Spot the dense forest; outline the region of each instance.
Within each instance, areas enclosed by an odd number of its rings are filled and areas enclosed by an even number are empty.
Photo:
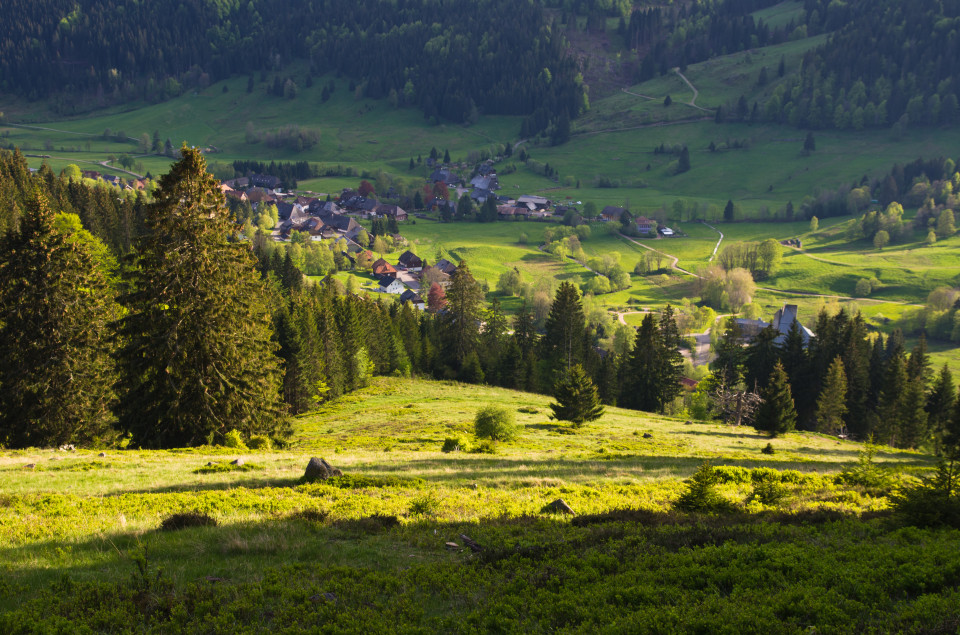
[[[13,0],[0,7],[0,89],[33,99],[47,99],[64,115],[86,103],[94,107],[140,99],[150,102],[163,100],[231,76],[259,74],[281,88],[279,99],[296,93],[296,86],[312,83],[312,74],[334,73],[352,78],[359,94],[420,108],[425,116],[458,122],[473,122],[479,113],[528,115],[527,130],[538,133],[562,117],[575,118],[586,106],[585,90],[573,61],[565,55],[562,36],[553,32],[538,4],[532,1],[496,0],[442,2],[438,0],[409,0],[405,2],[323,0],[294,6],[280,0],[162,1],[141,3],[118,0]],[[291,62],[308,61],[294,78]]]

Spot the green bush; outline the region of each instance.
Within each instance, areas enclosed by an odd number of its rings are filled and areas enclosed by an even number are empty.
[[[468,439],[464,437],[447,437],[444,441],[441,451],[445,453],[454,452],[471,452],[471,445]]]
[[[676,504],[676,508],[688,512],[727,512],[734,511],[734,505],[717,492],[716,487],[720,480],[718,473],[708,462],[704,462],[687,482],[688,489],[680,497]],[[726,468],[730,470],[742,469],[744,468]],[[744,470],[748,475],[750,470]]]
[[[222,445],[225,447],[236,449],[249,449],[247,445],[245,444],[239,431],[235,430],[230,430],[224,436],[224,441]]]
[[[898,516],[908,524],[924,527],[946,526],[960,528],[960,462],[952,460],[941,460],[933,476],[921,479],[920,483],[905,488],[893,497],[893,507]]]
[[[775,506],[783,502],[786,498],[788,493],[787,489],[776,480],[769,479],[765,479],[754,482],[753,491],[747,501],[757,501],[766,506]]]
[[[241,464],[237,464],[227,461],[220,461],[218,462],[211,462],[204,466],[193,470],[193,474],[204,474],[234,472],[245,472],[254,470],[263,469],[263,466],[255,463],[250,463],[246,462]]]
[[[269,437],[262,435],[254,435],[247,443],[248,449],[259,450],[269,450],[273,448],[273,443]]]
[[[472,447],[469,453],[478,454],[496,454],[497,451],[495,442],[488,440],[484,440]]]
[[[775,454],[775,450],[771,443],[768,442],[766,446],[764,446],[761,450],[762,453],[767,455],[771,455]]]
[[[409,511],[411,516],[431,516],[436,515],[439,510],[440,505],[440,501],[433,492],[428,492],[411,500]]]
[[[897,477],[887,469],[875,463],[874,459],[879,447],[867,441],[863,450],[859,451],[857,464],[841,471],[835,478],[836,483],[863,487],[875,491],[888,491],[897,483]]]
[[[497,406],[488,406],[478,411],[475,418],[475,433],[478,438],[499,441],[506,441],[516,438],[518,432],[513,412],[503,407]]]

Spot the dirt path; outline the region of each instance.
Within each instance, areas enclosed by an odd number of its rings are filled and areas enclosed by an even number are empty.
[[[649,96],[636,93],[629,91],[625,88],[621,88],[621,91],[626,94],[643,98],[655,102],[656,98]]]
[[[712,112],[711,110],[696,105],[696,100],[700,92],[696,88],[680,70],[678,66],[672,69],[689,87],[693,93],[693,98],[685,104],[704,112]]]
[[[102,134],[86,133],[70,131],[46,127],[13,123],[5,123],[1,125],[28,129],[49,131],[73,135],[89,137],[102,137]],[[138,139],[127,136],[126,139],[133,141],[138,141]]]
[[[712,229],[719,234],[720,238],[715,246],[711,255],[707,262],[712,262],[716,255],[720,245],[724,237],[723,233],[719,230],[712,226],[704,222],[703,224]]]
[[[790,248],[809,258],[813,259],[813,260],[829,264],[847,267],[853,266],[849,264],[826,259],[815,256],[812,255],[805,250],[791,245]]]

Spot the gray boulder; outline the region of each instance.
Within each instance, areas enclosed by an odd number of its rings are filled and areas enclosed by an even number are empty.
[[[543,507],[543,512],[561,513],[575,515],[574,511],[561,497]]]
[[[304,480],[310,481],[321,480],[325,480],[334,476],[341,476],[342,472],[328,463],[325,459],[314,457],[310,459],[306,468],[304,476]]]

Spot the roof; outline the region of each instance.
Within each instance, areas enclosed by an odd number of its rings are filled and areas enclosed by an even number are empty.
[[[814,336],[813,332],[808,329],[801,324],[798,319],[798,305],[786,304],[775,313],[772,324],[773,328],[780,333],[774,341],[779,345],[783,344],[786,340],[793,323],[796,322],[799,328],[804,347],[808,346],[810,339]]]
[[[456,269],[456,265],[455,265],[450,261],[444,258],[439,260],[434,266],[436,268],[445,273],[449,275],[453,273]]]
[[[411,302],[414,304],[423,304],[422,300],[418,294],[413,291],[408,289],[404,293],[400,295],[400,302]]]
[[[392,284],[399,281],[397,279],[391,276],[387,275],[382,276],[378,277],[378,282],[380,287],[387,288]]]
[[[398,260],[399,264],[409,267],[411,266],[416,267],[422,266],[423,262],[418,256],[411,251],[407,250],[400,256]]]
[[[614,206],[605,206],[601,212],[601,214],[603,217],[615,220],[619,219],[626,210],[625,208]]]

